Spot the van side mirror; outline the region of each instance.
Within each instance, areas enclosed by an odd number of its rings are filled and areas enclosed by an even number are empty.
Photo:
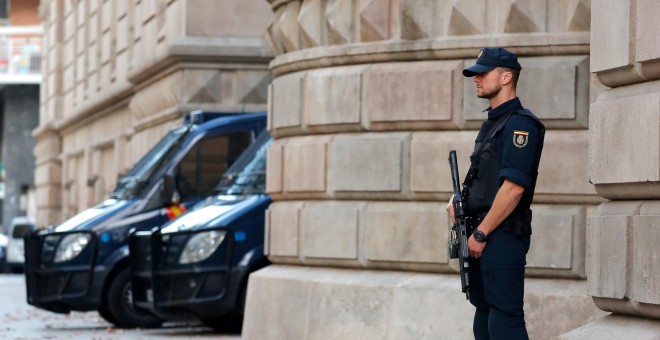
[[[165,205],[172,203],[179,203],[175,201],[175,196],[179,196],[175,194],[176,190],[175,189],[175,181],[174,176],[170,174],[166,174],[163,178],[161,189],[161,201]]]

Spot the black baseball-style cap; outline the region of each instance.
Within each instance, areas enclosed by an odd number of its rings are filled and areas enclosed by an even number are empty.
[[[472,77],[480,73],[486,72],[498,67],[504,67],[519,70],[523,69],[522,68],[517,59],[517,55],[503,48],[497,47],[491,48],[482,48],[475,64],[463,70],[463,75],[466,77]]]

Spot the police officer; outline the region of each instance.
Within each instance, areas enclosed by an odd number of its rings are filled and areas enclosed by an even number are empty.
[[[528,339],[523,313],[524,273],[531,232],[531,212],[530,207],[534,192],[545,130],[544,126],[534,114],[524,108],[516,94],[517,82],[522,68],[515,54],[503,48],[484,48],[480,52],[475,64],[463,70],[464,77],[473,77],[478,97],[488,99],[490,106],[487,110],[488,117],[483,123],[475,141],[475,148],[471,157],[471,166],[465,181],[470,188],[466,200],[468,214],[471,218],[472,233],[468,240],[470,259],[470,301],[476,308],[473,325],[475,339]],[[454,222],[454,212],[451,200],[446,209]]]

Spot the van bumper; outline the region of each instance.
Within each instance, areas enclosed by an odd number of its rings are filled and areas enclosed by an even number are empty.
[[[25,272],[27,292],[27,301],[30,305],[57,313],[68,313],[72,311],[85,311],[96,310],[100,307],[103,285],[109,272],[109,268],[95,265],[96,249],[98,242],[95,234],[87,231],[63,232],[49,232],[39,231],[25,237],[26,258],[25,263]],[[91,235],[90,241],[80,254],[69,261],[58,263],[53,261],[57,247],[62,238],[72,233],[86,233]]]
[[[185,231],[163,235],[158,231],[148,233],[136,233],[131,236],[131,254],[132,282],[134,302],[136,307],[145,309],[157,315],[172,319],[180,319],[182,315],[194,315],[201,318],[221,316],[241,312],[239,304],[240,289],[249,272],[248,267],[231,265],[231,246],[233,242],[230,232],[218,249],[207,259],[198,263],[185,265],[178,263],[179,256],[186,243],[195,233],[208,231],[208,229],[199,231]]]

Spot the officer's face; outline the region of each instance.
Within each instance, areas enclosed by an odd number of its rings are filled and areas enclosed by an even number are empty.
[[[477,97],[486,99],[490,99],[495,97],[501,91],[502,85],[502,73],[499,68],[495,68],[489,71],[477,74],[473,79],[476,85],[477,93]]]

